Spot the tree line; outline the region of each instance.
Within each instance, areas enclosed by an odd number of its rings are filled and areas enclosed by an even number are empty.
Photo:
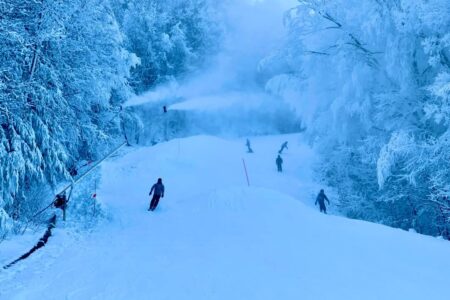
[[[91,161],[99,158],[123,138],[123,129],[139,121],[121,106],[132,94],[140,93],[165,80],[181,76],[201,63],[201,58],[214,48],[214,39],[221,31],[215,19],[216,12],[210,2],[202,0],[128,0],[0,0],[0,220],[0,234],[14,230],[14,225],[27,220],[45,201],[43,194],[71,176],[70,170],[81,161]]]

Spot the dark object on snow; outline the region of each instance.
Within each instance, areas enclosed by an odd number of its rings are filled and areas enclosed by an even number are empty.
[[[249,139],[247,139],[246,144],[246,145],[248,149],[247,153],[253,153],[253,151],[251,147],[251,145]]]
[[[40,248],[42,248],[47,243],[49,238],[52,234],[52,229],[55,228],[56,224],[56,215],[54,215],[49,219],[49,223],[47,229],[44,234],[35,246],[30,250],[21,256],[17,259],[7,265],[6,265],[2,268],[7,269],[9,268],[21,260],[23,260],[27,258],[33,253]]]
[[[63,212],[63,220],[66,221],[66,212],[67,204],[69,200],[66,196],[65,192],[64,192],[57,195],[55,201],[54,199],[53,205],[57,208],[61,209]],[[71,193],[73,188],[72,186]],[[69,197],[70,199],[70,194]]]
[[[280,151],[279,149],[278,153],[281,154],[282,154],[282,153],[284,149],[288,149],[288,143],[287,141],[285,142],[281,145]]]
[[[69,170],[70,175],[73,177],[77,176],[78,174],[78,172],[75,166],[72,166]]]
[[[165,106],[163,106],[163,112],[166,113],[167,113],[167,107]]]
[[[325,200],[327,201],[330,206],[330,202],[329,200],[325,194],[323,189],[321,189],[316,199],[315,204],[316,206],[318,202],[319,204],[320,212],[327,213],[326,211]]]
[[[157,206],[161,197],[163,198],[164,196],[164,191],[165,189],[163,183],[162,185],[162,180],[160,177],[157,182],[152,187],[149,193],[149,197],[153,192],[153,196],[151,200],[149,210],[153,211]]]
[[[65,193],[61,194],[56,195],[56,198],[53,203],[56,208],[65,209],[67,205],[67,199]]]
[[[282,168],[283,160],[279,154],[276,160],[276,163],[278,171],[278,172],[282,172]]]

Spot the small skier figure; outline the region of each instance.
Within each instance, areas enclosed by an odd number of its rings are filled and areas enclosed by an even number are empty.
[[[164,186],[162,183],[162,179],[160,178],[158,178],[157,183],[155,183],[152,187],[150,191],[149,196],[154,192],[150,205],[149,209],[147,210],[151,211],[154,211],[156,208],[158,204],[161,197],[163,198],[164,196]]]
[[[167,113],[167,107],[165,106],[163,106],[163,112],[166,113]]]
[[[283,160],[279,154],[276,160],[276,163],[278,172],[282,172],[282,168]]]
[[[282,153],[284,149],[288,149],[288,143],[286,140],[281,146],[280,150],[278,152],[279,154],[283,154]]]
[[[327,214],[326,210],[325,201],[326,200],[330,206],[330,202],[329,200],[325,194],[323,189],[321,189],[316,199],[315,205],[317,205],[319,202],[320,212]]]
[[[251,147],[251,145],[249,139],[247,139],[246,144],[246,145],[248,149],[247,153],[253,153],[253,151]]]

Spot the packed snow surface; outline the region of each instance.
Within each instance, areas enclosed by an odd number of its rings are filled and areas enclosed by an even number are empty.
[[[92,233],[76,237],[62,229],[56,229],[48,245],[30,258],[0,273],[0,299],[209,299],[237,300],[262,299],[359,299],[447,299],[450,274],[450,244],[443,240],[337,216],[320,214],[314,206],[314,195],[320,187],[313,183],[311,169],[314,158],[312,151],[301,143],[299,134],[256,138],[251,139],[254,154],[246,154],[245,140],[226,140],[205,136],[176,140],[146,148],[132,148],[123,156],[108,161],[102,168],[103,177],[98,196],[105,204],[111,217]],[[166,186],[166,194],[155,212],[148,212],[149,189],[159,176]],[[275,160],[280,144],[289,140],[289,148],[283,155],[285,173],[276,173]],[[0,249],[16,249],[23,252],[33,245],[34,240],[29,238],[21,243],[4,242]],[[5,264],[21,253],[0,252],[0,262]],[[247,187],[243,158],[246,162],[250,183]]]

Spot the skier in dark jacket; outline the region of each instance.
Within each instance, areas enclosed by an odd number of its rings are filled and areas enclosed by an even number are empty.
[[[288,143],[286,140],[281,146],[280,150],[278,152],[279,154],[283,154],[282,153],[284,149],[288,149]]]
[[[330,206],[330,202],[329,200],[325,194],[323,189],[321,189],[316,199],[315,205],[317,205],[319,202],[320,212],[328,213],[326,211],[325,200],[327,201]]]
[[[161,197],[163,198],[164,196],[164,185],[162,184],[162,180],[160,177],[157,182],[152,187],[150,191],[149,196],[153,193],[153,196],[150,204],[149,211],[153,211],[157,206]]]
[[[250,141],[248,138],[246,141],[246,145],[248,149],[247,153],[253,153],[253,151],[251,147]]]
[[[276,164],[277,166],[278,172],[282,172],[282,166],[283,160],[279,154],[276,160]]]

